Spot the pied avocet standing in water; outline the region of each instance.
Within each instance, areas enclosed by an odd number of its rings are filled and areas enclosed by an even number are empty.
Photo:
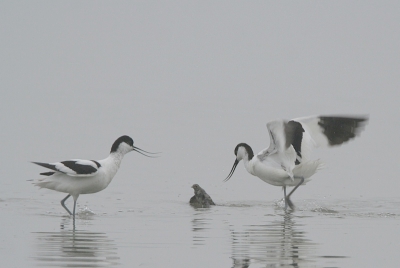
[[[368,120],[367,116],[311,116],[290,120],[278,120],[267,123],[268,132],[270,137],[270,146],[260,152],[255,156],[251,147],[245,143],[240,143],[236,146],[234,151],[236,158],[232,168],[225,181],[228,181],[232,176],[239,162],[243,159],[246,170],[251,174],[272,185],[283,187],[285,204],[285,210],[289,207],[294,210],[294,206],[290,198],[294,191],[301,185],[306,183],[311,180],[311,176],[320,168],[322,164],[320,160],[311,160],[310,157],[311,150],[315,147],[327,147],[339,145],[347,141],[356,137],[364,128]],[[286,186],[294,186],[294,189],[286,196]]]
[[[111,148],[110,155],[106,158],[102,160],[88,160],[74,159],[60,162],[50,163],[31,162],[33,163],[52,170],[53,171],[40,173],[46,177],[39,179],[33,183],[40,188],[45,188],[69,194],[65,198],[61,200],[61,204],[66,211],[75,218],[75,214],[76,202],[80,194],[89,194],[99,192],[107,187],[119,169],[121,162],[125,154],[131,151],[135,151],[148,157],[145,153],[153,154],[134,146],[134,142],[132,138],[128,136],[120,136],[113,144]],[[71,195],[74,200],[73,213],[65,206],[65,202]]]

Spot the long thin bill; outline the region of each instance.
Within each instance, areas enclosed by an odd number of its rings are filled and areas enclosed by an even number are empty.
[[[147,157],[154,158],[160,157],[158,156],[153,156],[147,155],[144,153],[153,154],[158,154],[158,152],[156,153],[148,152],[137,147],[133,146],[133,150]]]
[[[142,152],[150,154],[158,154],[162,152],[154,152],[156,153],[146,151],[137,147],[133,146],[133,148]]]
[[[224,179],[224,182],[228,181],[232,176],[239,162],[237,159],[236,159],[230,172],[226,179]]]

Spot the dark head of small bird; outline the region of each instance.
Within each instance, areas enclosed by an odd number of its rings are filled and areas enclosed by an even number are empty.
[[[232,176],[239,162],[243,159],[244,155],[242,154],[247,154],[248,160],[251,160],[254,156],[253,150],[252,149],[248,144],[244,143],[240,143],[235,147],[234,152],[236,158],[232,168],[229,174],[225,180],[224,180],[225,182],[229,180]],[[239,149],[243,147],[244,151],[239,151]],[[238,153],[238,151],[239,152],[239,156]]]
[[[151,154],[158,154],[156,153],[148,152],[139,148],[134,146],[134,142],[132,138],[126,135],[119,137],[112,145],[110,153],[112,153],[117,152],[122,150],[125,154],[126,153],[133,150],[145,156],[150,157],[156,157],[154,156],[147,155],[144,153]],[[124,147],[127,145],[130,148],[127,150],[123,150],[121,145],[123,144],[127,144]]]
[[[191,188],[193,188],[195,191],[200,189],[200,186],[197,184],[193,184]]]

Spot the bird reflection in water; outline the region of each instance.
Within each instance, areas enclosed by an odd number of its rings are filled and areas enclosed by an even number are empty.
[[[232,255],[233,263],[232,267],[237,268],[244,268],[251,267],[254,263],[256,267],[312,267],[322,260],[323,256],[316,256],[318,245],[305,237],[305,233],[299,229],[300,225],[294,220],[294,216],[291,211],[282,215],[282,220],[275,220],[270,223],[263,225],[246,225],[244,231],[231,231],[232,245]],[[344,258],[340,256],[335,256],[335,258]]]
[[[210,209],[206,208],[193,208],[195,209],[195,213],[193,215],[192,224],[193,242],[193,246],[197,246],[204,245],[205,241],[208,237],[207,232],[210,228],[211,218],[207,217],[209,215],[208,210]]]
[[[43,267],[47,266],[58,267],[114,267],[120,265],[117,253],[117,247],[113,240],[109,239],[105,233],[76,230],[74,228],[71,230],[66,230],[62,229],[58,232],[40,232],[34,233],[36,237],[37,250],[34,258],[39,266]],[[61,226],[64,227],[68,223],[62,222]]]

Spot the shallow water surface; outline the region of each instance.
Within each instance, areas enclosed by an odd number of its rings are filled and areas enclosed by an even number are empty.
[[[397,250],[400,242],[398,200],[365,200],[361,201],[341,200],[335,201],[305,200],[296,202],[297,210],[292,212],[284,212],[282,200],[274,202],[250,201],[221,203],[210,208],[194,208],[185,202],[161,200],[131,203],[133,206],[118,200],[113,204],[121,210],[111,211],[112,204],[107,208],[96,207],[96,213],[82,204],[74,226],[72,220],[52,198],[44,196],[40,201],[20,198],[2,200],[1,207],[11,216],[3,220],[3,229],[1,254],[7,267],[170,267],[371,267],[395,267],[400,260]],[[19,258],[13,258],[15,250],[19,252]]]

